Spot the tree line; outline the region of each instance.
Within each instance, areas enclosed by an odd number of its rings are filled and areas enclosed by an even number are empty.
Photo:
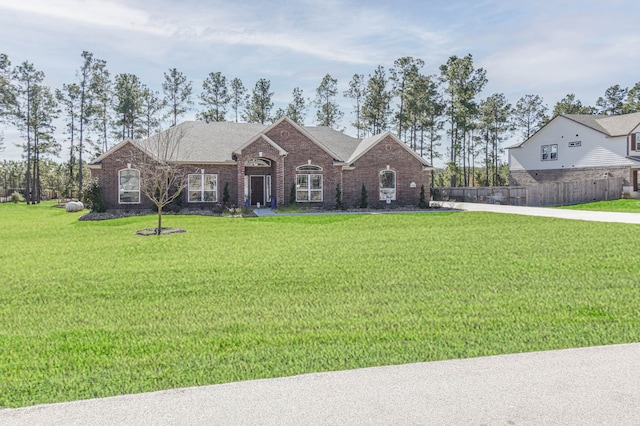
[[[28,203],[39,202],[42,196],[43,164],[57,158],[63,159],[61,180],[66,193],[79,195],[84,185],[86,158],[98,155],[125,138],[146,138],[167,126],[173,126],[190,111],[196,111],[196,120],[271,123],[285,116],[300,124],[312,123],[344,131],[344,111],[340,110],[339,98],[348,99],[352,105],[349,124],[355,129],[357,139],[390,130],[412,149],[432,163],[439,158],[447,162],[446,181],[440,175],[439,184],[454,186],[506,185],[505,168],[501,161],[503,143],[517,132],[520,138],[527,139],[550,119],[549,108],[539,95],[525,94],[513,106],[502,92],[480,98],[488,82],[485,69],[474,67],[472,55],[450,57],[437,74],[426,74],[424,61],[411,57],[398,58],[389,69],[379,65],[369,75],[355,74],[348,83],[348,89],[340,93],[337,79],[328,73],[322,78],[312,97],[306,97],[301,87],[295,87],[286,106],[275,110],[270,80],[261,77],[250,91],[239,78],[228,78],[220,72],[210,72],[203,81],[201,90],[195,95],[192,81],[174,67],[165,72],[160,91],[152,90],[134,74],[123,73],[112,76],[105,61],[94,57],[92,53],[84,51],[74,79],[53,90],[43,84],[45,74],[28,61],[13,66],[7,55],[0,53],[0,122],[17,127],[22,136],[24,178],[18,183]],[[630,89],[616,85],[609,87],[593,106],[584,106],[571,92],[555,104],[550,117],[564,113],[615,115],[640,111],[640,82]],[[63,121],[64,144],[54,138],[56,120]],[[7,167],[4,161],[0,175],[8,175]],[[310,110],[314,110],[314,118],[306,119]]]

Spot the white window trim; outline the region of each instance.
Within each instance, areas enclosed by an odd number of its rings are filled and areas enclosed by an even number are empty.
[[[296,202],[307,203],[323,202],[324,188],[323,175],[319,173],[296,173]],[[307,176],[308,186],[306,190],[308,198],[307,200],[302,200],[298,199],[298,191],[299,193],[298,184],[298,176]],[[320,176],[320,189],[311,189],[311,180],[313,176]],[[320,193],[320,200],[312,200],[311,193]]]
[[[397,174],[394,170],[386,169],[388,170],[383,170],[379,172],[379,176],[380,200],[384,201],[388,199],[395,201],[397,196]],[[393,173],[394,179],[394,187],[382,187],[382,175],[385,173]],[[392,193],[391,197],[387,196]]]
[[[127,205],[128,204],[141,204],[141,198],[140,183],[141,175],[139,170],[130,168],[125,168],[127,169],[122,169],[118,171],[118,203]],[[121,182],[121,173],[124,171],[132,171],[137,172],[138,176],[138,190],[123,190]],[[138,193],[138,202],[129,202],[121,201],[121,197],[124,192],[129,193]]]
[[[207,173],[201,173],[199,174],[191,174],[187,175],[187,185],[188,203],[214,203],[218,201],[218,183],[217,174]],[[196,191],[191,189],[191,180],[192,176],[198,176],[200,179],[200,200],[191,200],[191,193]],[[214,176],[215,182],[215,191],[210,191],[205,189],[204,178],[206,176]],[[205,200],[204,193],[214,193],[214,200]]]
[[[540,154],[541,156],[541,161],[556,161],[558,158],[558,144],[549,144],[545,145],[542,145]],[[549,158],[544,159],[544,151],[546,147],[548,150],[548,156]],[[553,147],[555,147],[555,158],[552,158],[553,151]]]

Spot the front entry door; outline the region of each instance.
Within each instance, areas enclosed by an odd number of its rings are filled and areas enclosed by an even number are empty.
[[[265,205],[264,194],[264,176],[250,176],[250,191],[251,189],[250,196],[251,204],[255,205],[259,202],[263,206]]]

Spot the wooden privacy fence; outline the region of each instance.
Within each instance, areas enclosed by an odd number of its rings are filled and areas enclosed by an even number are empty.
[[[620,176],[601,179],[553,183],[529,186],[477,187],[432,188],[431,193],[433,201],[451,201],[509,205],[542,207],[551,206],[569,205],[597,201],[618,199],[622,197],[622,188],[623,180]]]

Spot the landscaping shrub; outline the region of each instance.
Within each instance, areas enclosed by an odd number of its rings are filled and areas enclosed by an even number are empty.
[[[106,208],[103,201],[101,193],[101,188],[98,183],[98,181],[94,179],[89,182],[85,188],[83,192],[82,200],[86,207],[90,209],[91,212],[102,213],[106,211]]]
[[[421,187],[419,202],[418,205],[419,208],[427,208],[428,206],[428,204],[426,200],[425,188],[423,184]]]
[[[360,208],[367,208],[368,206],[368,197],[367,190],[363,182],[361,192]]]
[[[13,203],[24,202],[25,200],[24,198],[19,192],[15,191],[10,195],[9,201]]]
[[[295,183],[292,183],[290,189],[290,197],[289,204],[293,205],[294,203],[295,205],[296,197],[296,187]]]
[[[338,183],[336,186],[336,210],[343,210],[344,208],[344,206],[342,200],[342,196],[341,185]]]

